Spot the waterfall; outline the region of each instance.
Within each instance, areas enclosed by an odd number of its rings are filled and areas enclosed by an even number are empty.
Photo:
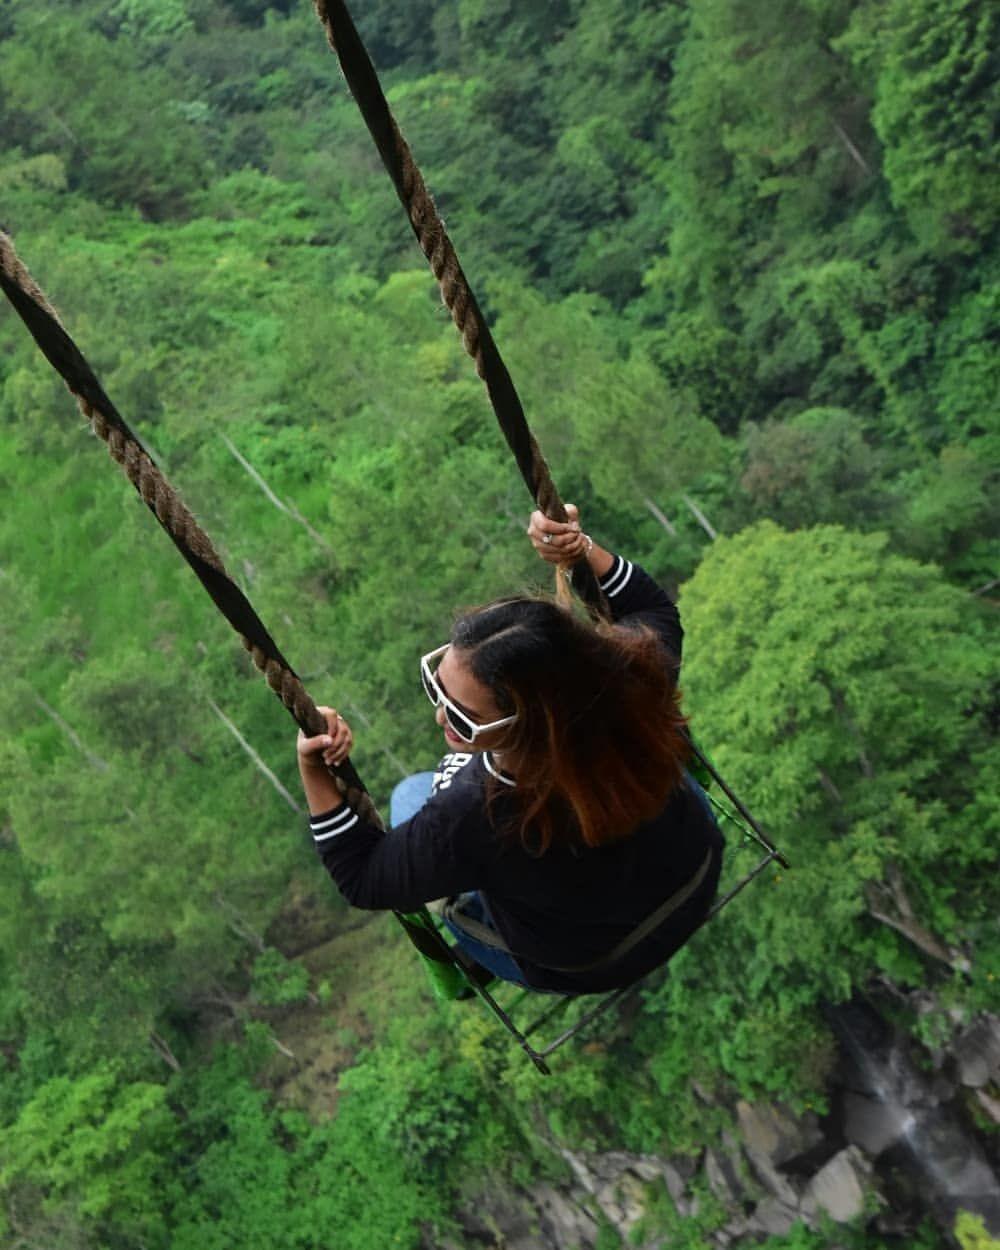
[[[920,1071],[909,1055],[911,1041],[894,1030],[869,1002],[857,997],[847,1003],[825,1008],[825,1015],[840,1044],[844,1063],[845,1127],[872,1156],[896,1159],[900,1167],[911,1171],[927,1209],[948,1230],[962,1209],[981,1216],[992,1235],[1000,1234],[1000,1183],[973,1132],[933,1089],[933,1081]]]

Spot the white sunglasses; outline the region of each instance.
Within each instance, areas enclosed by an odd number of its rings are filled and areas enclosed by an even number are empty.
[[[447,651],[451,644],[447,643],[423,656],[420,661],[421,680],[426,694],[434,706],[443,706],[447,723],[457,736],[467,743],[472,744],[478,735],[490,731],[509,725],[518,719],[516,714],[485,724],[477,724],[469,716],[450,700],[441,688],[430,666],[430,662],[440,657]]]

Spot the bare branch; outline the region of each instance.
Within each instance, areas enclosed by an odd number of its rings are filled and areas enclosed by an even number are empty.
[[[866,176],[871,176],[872,169],[844,129],[835,120],[832,127],[840,139],[848,153]]]
[[[214,1007],[222,1010],[231,1018],[236,1020],[240,1019],[240,1001],[221,990],[214,991],[216,992],[199,994],[190,1001],[195,1008],[207,1008]]]
[[[282,1054],[293,1061],[297,1061],[294,1053],[288,1048],[272,1033],[270,1039],[277,1050]]]
[[[208,702],[215,713],[230,731],[257,768],[268,780],[289,806],[297,813],[302,813],[305,809],[289,792],[243,736],[235,725],[222,711],[210,697]]]
[[[867,779],[872,779],[875,775],[873,767],[867,753],[864,739],[860,729],[849,713],[845,696],[841,690],[833,686],[827,681],[821,682],[829,693],[834,707],[843,723],[847,728],[856,745],[858,762],[862,775]]]
[[[704,513],[693,499],[689,495],[685,494],[681,497],[698,522],[708,535],[710,539],[714,541],[718,536],[716,531]]]
[[[262,476],[239,451],[226,435],[219,435],[229,451],[260,488],[276,508],[301,525],[319,546],[326,552],[332,552],[332,547],[312,526],[296,508],[283,502],[274,492]]]
[[[107,763],[87,748],[76,733],[62,717],[36,693],[32,691],[31,696],[38,707],[59,727],[72,743],[87,759],[90,764],[98,771],[107,772],[109,767]]]
[[[647,496],[643,496],[643,504],[671,537],[677,537],[677,531],[674,525],[653,500]]]
[[[992,1097],[983,1089],[976,1089],[975,1094],[977,1099],[985,1112],[996,1124],[1000,1125],[1000,1101]]]
[[[949,948],[915,918],[913,908],[905,889],[900,871],[896,865],[890,864],[887,868],[887,881],[883,883],[869,882],[866,886],[866,896],[870,916],[898,932],[928,956],[958,971],[967,972],[971,966],[969,960],[957,950]],[[895,915],[884,907],[887,902],[893,905]]]
[[[217,904],[229,917],[229,926],[233,933],[246,941],[256,949],[258,953],[263,954],[268,947],[262,936],[256,932],[231,904],[226,901],[221,895],[215,894],[215,900]]]
[[[219,435],[229,451],[262,490],[275,507],[287,515],[291,515],[290,509],[271,489],[263,477],[245,458],[226,435]]]
[[[90,156],[88,149],[82,143],[79,137],[62,117],[53,109],[48,109],[47,112],[49,117],[54,121],[57,126],[69,139],[74,146],[80,149],[84,156]]]
[[[347,695],[341,687],[338,691],[338,702],[340,706],[347,709],[352,717],[368,730],[373,730],[373,725],[370,719],[356,702]],[[413,768],[407,766],[395,752],[383,742],[379,741],[379,749],[398,771],[401,778],[405,778],[413,772]],[[330,671],[327,669],[320,672],[309,674],[308,678],[312,683],[331,676]]]
[[[357,703],[347,695],[342,695],[341,701],[355,718],[368,730],[372,730],[373,726],[371,721]],[[390,760],[403,778],[409,775],[411,771],[395,752],[388,746],[381,744],[381,748],[386,758]]]
[[[822,786],[833,800],[839,804],[843,804],[843,797],[838,788],[829,775],[823,770],[819,768],[819,778]]]
[[[150,1031],[149,1039],[155,1051],[174,1072],[181,1073],[181,1066],[165,1039],[154,1031]]]

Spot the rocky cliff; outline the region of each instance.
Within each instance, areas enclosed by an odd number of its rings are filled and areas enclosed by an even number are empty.
[[[918,1048],[909,1035],[896,1032],[865,1002],[831,1010],[831,1024],[841,1044],[841,1059],[830,1081],[828,1115],[798,1114],[779,1104],[752,1104],[740,1099],[724,1106],[731,1123],[694,1157],[668,1158],[617,1151],[586,1155],[557,1147],[566,1166],[565,1180],[520,1190],[500,1188],[481,1193],[460,1212],[462,1247],[483,1246],[506,1250],[596,1250],[616,1243],[651,1249],[665,1245],[665,1234],[686,1229],[721,1249],[749,1246],[789,1231],[799,1221],[814,1229],[827,1219],[837,1223],[865,1222],[875,1234],[907,1244],[910,1233],[930,1216],[948,1237],[958,1210],[979,1214],[994,1237],[1000,1235],[1000,1191],[996,1129],[1000,1124],[1000,1016],[983,1016],[960,1031],[946,1049],[933,1053]]]

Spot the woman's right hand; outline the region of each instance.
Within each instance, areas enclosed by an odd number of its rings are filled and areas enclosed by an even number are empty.
[[[349,725],[335,709],[321,706],[317,709],[325,716],[328,733],[307,737],[300,729],[297,740],[297,751],[300,769],[311,771],[326,771],[329,766],[342,763],[348,756],[353,745],[353,734]]]
[[[591,540],[581,530],[578,510],[573,504],[565,504],[569,520],[565,523],[553,521],[539,510],[533,511],[526,532],[539,556],[547,562],[555,564],[571,564],[588,554],[592,546]]]

